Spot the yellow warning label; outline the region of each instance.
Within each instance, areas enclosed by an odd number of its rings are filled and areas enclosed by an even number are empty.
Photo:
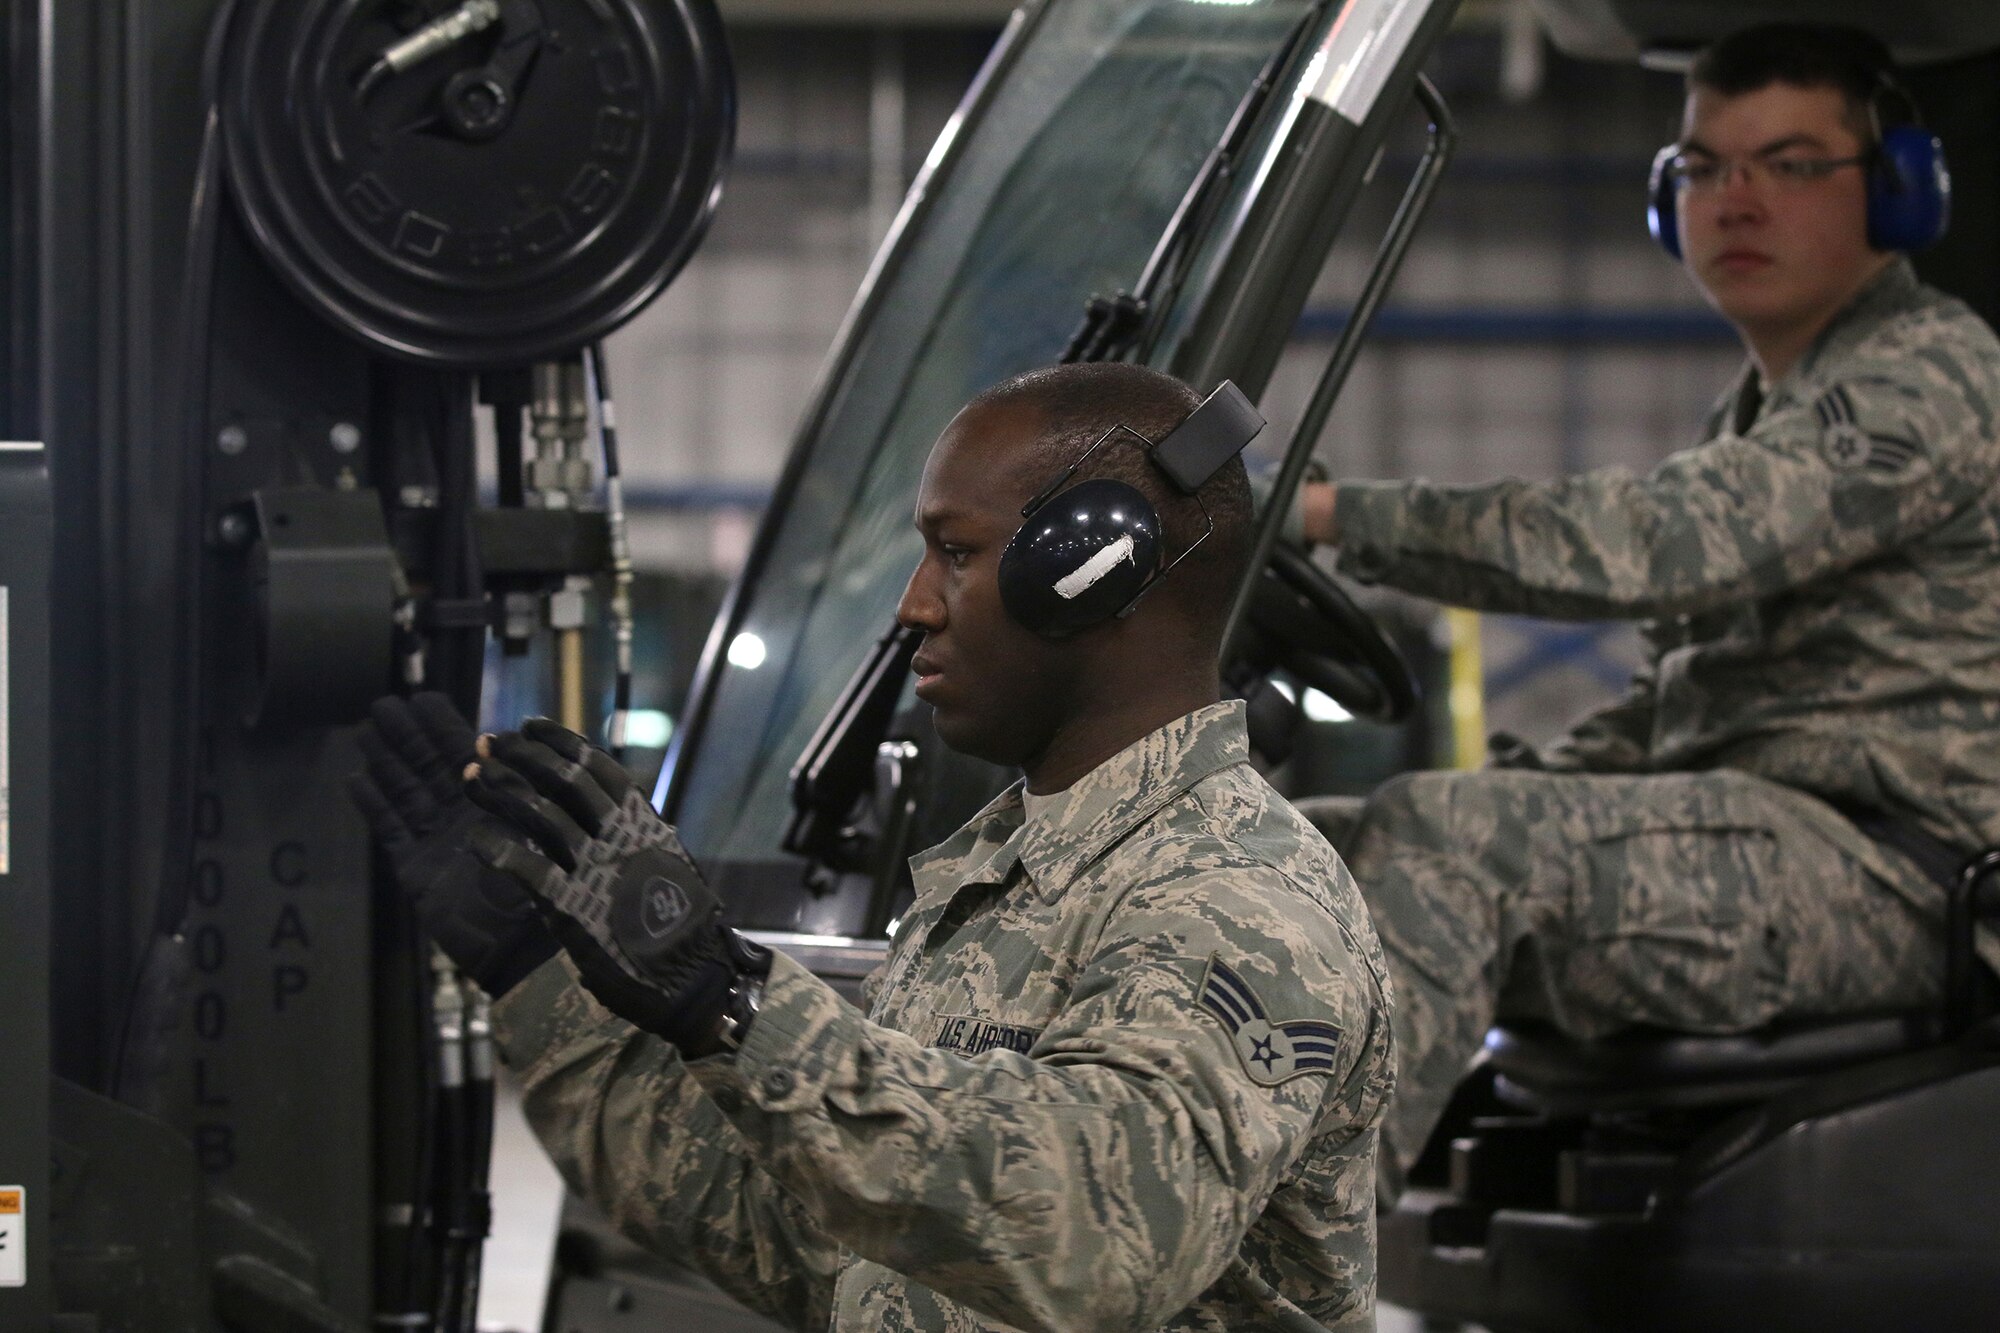
[[[18,1185],[0,1185],[0,1288],[20,1287],[26,1284],[25,1245],[26,1217],[24,1207],[25,1188]]]

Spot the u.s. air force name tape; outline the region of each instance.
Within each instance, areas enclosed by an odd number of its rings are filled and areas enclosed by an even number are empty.
[[[929,1043],[932,1047],[962,1055],[977,1055],[996,1048],[1025,1053],[1032,1047],[1039,1034],[1038,1030],[995,1022],[968,1015],[937,1015],[934,1020],[934,1035]]]

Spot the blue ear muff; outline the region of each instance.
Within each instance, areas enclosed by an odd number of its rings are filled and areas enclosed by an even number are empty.
[[[1648,227],[1653,238],[1673,260],[1681,261],[1683,253],[1678,229],[1677,192],[1667,169],[1680,151],[1678,145],[1668,145],[1656,153],[1652,166],[1648,190]]]
[[[1935,245],[1949,230],[1952,181],[1940,139],[1920,125],[1902,125],[1884,131],[1869,178],[1867,208],[1868,242],[1879,251],[1917,252]],[[1649,184],[1648,228],[1658,245],[1677,262],[1683,257],[1678,226],[1676,191],[1668,172],[1679,146],[1669,144],[1654,157]]]
[[[1949,227],[1952,184],[1941,141],[1927,129],[1914,125],[1892,127],[1883,133],[1876,164],[1870,175],[1868,202],[1868,240],[1876,250],[1910,252],[1923,251],[1941,240]]]
[[[1034,508],[1002,553],[997,574],[1003,606],[1016,622],[1044,637],[1063,638],[1119,615],[1145,588],[1160,564],[1161,523],[1153,506],[1140,491],[1125,482],[1101,478],[1079,482]]]

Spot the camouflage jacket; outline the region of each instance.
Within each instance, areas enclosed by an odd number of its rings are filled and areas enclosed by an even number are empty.
[[[748,1037],[737,1055],[684,1064],[666,1045],[610,1016],[578,988],[562,959],[544,966],[495,1007],[504,1053],[524,1079],[527,1115],[566,1178],[642,1244],[689,1259],[740,1299],[802,1328],[872,1330],[1372,1328],[1374,1292],[1373,1165],[1378,1124],[1392,1079],[1387,980],[1379,947],[1352,880],[1323,838],[1250,767],[1241,704],[1203,708],[1146,737],[1028,815],[1017,784],[942,845],[913,859],[917,895],[870,987],[867,1018],[781,954]]]
[[[1612,469],[1547,482],[1448,487],[1421,483],[1341,483],[1335,506],[1347,573],[1469,608],[1568,618],[1648,617],[1649,663],[1624,701],[1584,721],[1547,756],[1563,768],[1641,773],[1732,766],[1823,797],[1837,805],[1903,819],[1964,852],[2000,842],[2000,371],[2000,341],[1965,305],[1921,284],[1899,258],[1831,324],[1798,366],[1763,393],[1749,368],[1716,410],[1707,443],[1671,456],[1645,478]]]

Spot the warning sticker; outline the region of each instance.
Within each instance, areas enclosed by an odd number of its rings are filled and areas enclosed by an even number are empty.
[[[23,1286],[26,1281],[25,1246],[25,1190],[18,1186],[0,1186],[0,1287]]]

